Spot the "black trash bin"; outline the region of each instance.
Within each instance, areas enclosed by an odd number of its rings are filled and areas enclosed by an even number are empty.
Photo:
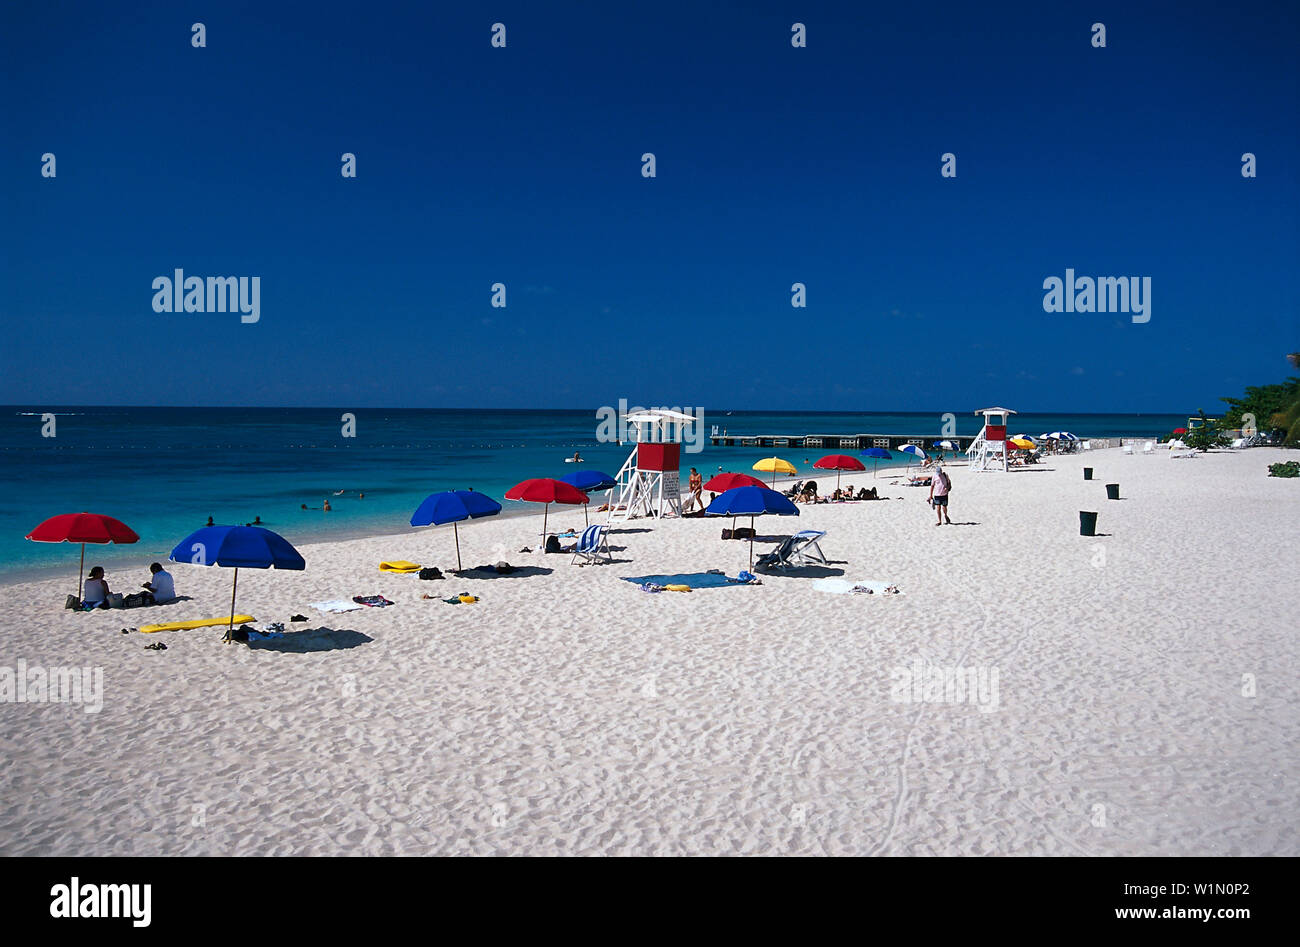
[[[1093,479],[1093,468],[1089,467],[1083,467],[1083,478],[1085,481],[1089,481]]]
[[[1111,500],[1119,500],[1119,483],[1106,483],[1107,498]]]
[[[1080,536],[1095,536],[1096,532],[1097,512],[1083,511],[1079,511],[1080,523]]]

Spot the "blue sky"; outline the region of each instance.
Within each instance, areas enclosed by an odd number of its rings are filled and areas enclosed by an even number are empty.
[[[1219,396],[1286,377],[1285,353],[1299,348],[1297,180],[1300,13],[1292,2],[1236,10],[1192,3],[904,4],[819,3],[595,4],[91,4],[7,4],[3,16],[4,347],[0,352],[0,403],[594,407],[629,400],[733,409],[945,410],[996,401],[1035,411],[1214,411]],[[1126,314],[1044,313],[1042,281],[1070,267],[1087,276],[1150,276],[1152,321],[1134,325]],[[154,313],[152,281],[180,266],[188,275],[261,277],[261,321],[247,326],[229,313]],[[1259,177],[1242,179],[1241,153],[1257,154]],[[808,48],[790,47],[793,22],[807,24]],[[807,284],[807,309],[790,307],[793,282]],[[957,178],[939,176],[942,153],[957,155]],[[490,286],[506,283],[508,307],[492,309]],[[340,176],[341,153],[357,155],[357,178]],[[506,24],[507,48],[490,47],[490,25]],[[206,24],[207,48],[191,47],[192,22]],[[642,153],[656,154],[657,178],[640,176]],[[57,178],[40,177],[43,153],[56,154]],[[1107,25],[1106,49],[1090,45],[1095,21]]]

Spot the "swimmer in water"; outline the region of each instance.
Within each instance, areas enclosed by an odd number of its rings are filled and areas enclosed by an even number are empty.
[[[333,510],[330,504],[328,499],[325,499],[323,506],[323,511],[328,512]]]

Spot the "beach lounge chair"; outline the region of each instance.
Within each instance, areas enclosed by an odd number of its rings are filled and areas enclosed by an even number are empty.
[[[574,553],[571,563],[576,562],[581,558],[584,564],[591,563],[612,563],[612,556],[608,544],[607,529],[604,524],[590,525],[584,530],[574,548]]]
[[[1146,441],[1143,446],[1143,455],[1154,455],[1155,444],[1151,441]]]
[[[1130,456],[1134,456],[1134,450],[1132,444],[1124,444],[1121,449],[1124,454]]]
[[[826,535],[826,531],[804,530],[786,539],[774,550],[759,557],[754,564],[756,568],[780,569],[804,565],[827,565],[828,561],[819,547],[819,540]]]

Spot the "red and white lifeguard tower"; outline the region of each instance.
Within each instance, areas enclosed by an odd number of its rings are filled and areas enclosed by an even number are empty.
[[[967,450],[968,468],[973,471],[998,470],[1009,471],[1009,454],[1007,440],[1007,421],[1009,416],[1018,413],[1012,409],[996,406],[977,410],[973,414],[984,416],[984,425],[980,433]]]
[[[634,447],[615,478],[616,484],[611,493],[609,520],[614,521],[642,517],[660,518],[669,514],[681,515],[680,460],[682,425],[696,422],[693,416],[665,409],[648,409],[625,416],[627,438],[634,442]]]

